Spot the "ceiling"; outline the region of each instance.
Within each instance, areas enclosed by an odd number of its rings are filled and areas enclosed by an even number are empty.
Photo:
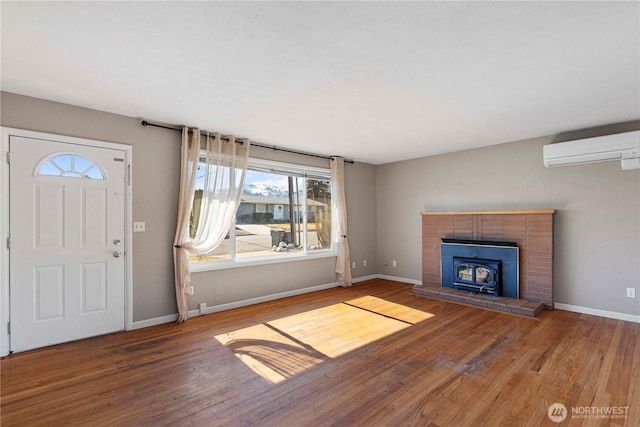
[[[640,119],[640,2],[95,2],[1,2],[1,90],[171,124],[186,125],[252,139],[259,143],[327,155],[339,155],[374,165],[626,121]]]

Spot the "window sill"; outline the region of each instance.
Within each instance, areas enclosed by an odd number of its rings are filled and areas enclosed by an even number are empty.
[[[190,269],[192,273],[237,268],[287,262],[306,261],[310,260],[335,257],[337,252],[327,250],[305,255],[296,254],[265,257],[230,260],[223,260],[203,262],[194,262],[190,263]]]

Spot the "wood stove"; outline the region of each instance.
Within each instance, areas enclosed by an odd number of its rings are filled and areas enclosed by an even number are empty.
[[[518,248],[516,244],[511,242],[503,242],[468,240],[452,239],[443,238],[441,246],[441,261],[442,286],[451,288],[496,296],[502,295],[514,298],[519,298],[519,283]]]

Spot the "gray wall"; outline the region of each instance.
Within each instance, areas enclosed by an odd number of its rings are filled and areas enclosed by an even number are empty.
[[[378,273],[421,280],[421,212],[428,211],[557,208],[555,220],[554,266],[555,300],[560,303],[628,314],[640,315],[640,300],[626,298],[626,287],[635,287],[637,295],[640,281],[640,170],[622,171],[619,162],[552,168],[544,168],[542,161],[542,145],[555,141],[600,135],[603,129],[551,137],[545,137],[377,166],[377,201]],[[620,131],[640,128],[640,122],[632,122],[605,131]],[[393,259],[397,260],[397,268],[392,267]]]
[[[180,132],[140,126],[139,119],[3,92],[0,95],[0,122],[2,126],[129,144],[133,152],[133,221],[146,221],[146,233],[133,233],[133,320],[138,321],[176,314],[173,274],[172,245],[176,220],[179,174]],[[197,309],[198,303],[205,302],[211,306],[334,282],[333,266],[335,257],[196,273],[191,276],[196,293],[189,301],[190,309]],[[375,235],[375,167],[369,164],[345,165],[349,217],[360,218],[351,222],[350,244],[353,256],[361,260],[367,257],[370,267],[354,269],[354,277],[375,273],[376,240]],[[328,166],[327,161],[257,149],[252,150],[252,156],[277,160],[301,162],[318,166]]]
[[[635,315],[640,314],[640,299],[627,299],[625,289],[640,284],[640,170],[621,171],[619,162],[547,169],[542,166],[542,146],[550,142],[640,128],[640,121],[626,125],[540,138],[378,166],[360,163],[345,165],[349,222],[349,238],[354,278],[382,274],[420,281],[421,275],[421,211],[556,208],[555,274],[556,302]],[[138,119],[2,92],[0,96],[0,125],[5,126],[129,144],[133,147],[133,221],[146,221],[146,233],[133,233],[134,322],[176,313],[171,248],[175,226],[179,168],[179,132],[142,127]],[[196,309],[199,302],[212,306],[334,282],[333,257],[198,273],[192,277],[196,294],[190,298],[190,309]],[[325,161],[256,149],[251,156],[325,166]]]
[[[376,199],[377,195],[376,184],[376,166],[357,162],[353,165],[345,164],[345,175],[348,223],[348,237],[351,261],[356,263],[356,268],[351,270],[354,278],[377,274],[377,245],[376,226],[377,222]],[[366,259],[367,266],[362,265]]]

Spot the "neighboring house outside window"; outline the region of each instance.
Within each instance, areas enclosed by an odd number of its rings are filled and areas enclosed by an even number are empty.
[[[223,243],[211,253],[191,257],[192,271],[232,267],[248,262],[271,262],[309,256],[333,256],[331,237],[331,190],[329,169],[324,169],[256,159],[250,159],[244,188],[239,207],[236,214],[235,222]],[[198,206],[201,200],[201,190],[196,190],[193,206]],[[198,218],[191,218],[191,232],[194,236]]]

